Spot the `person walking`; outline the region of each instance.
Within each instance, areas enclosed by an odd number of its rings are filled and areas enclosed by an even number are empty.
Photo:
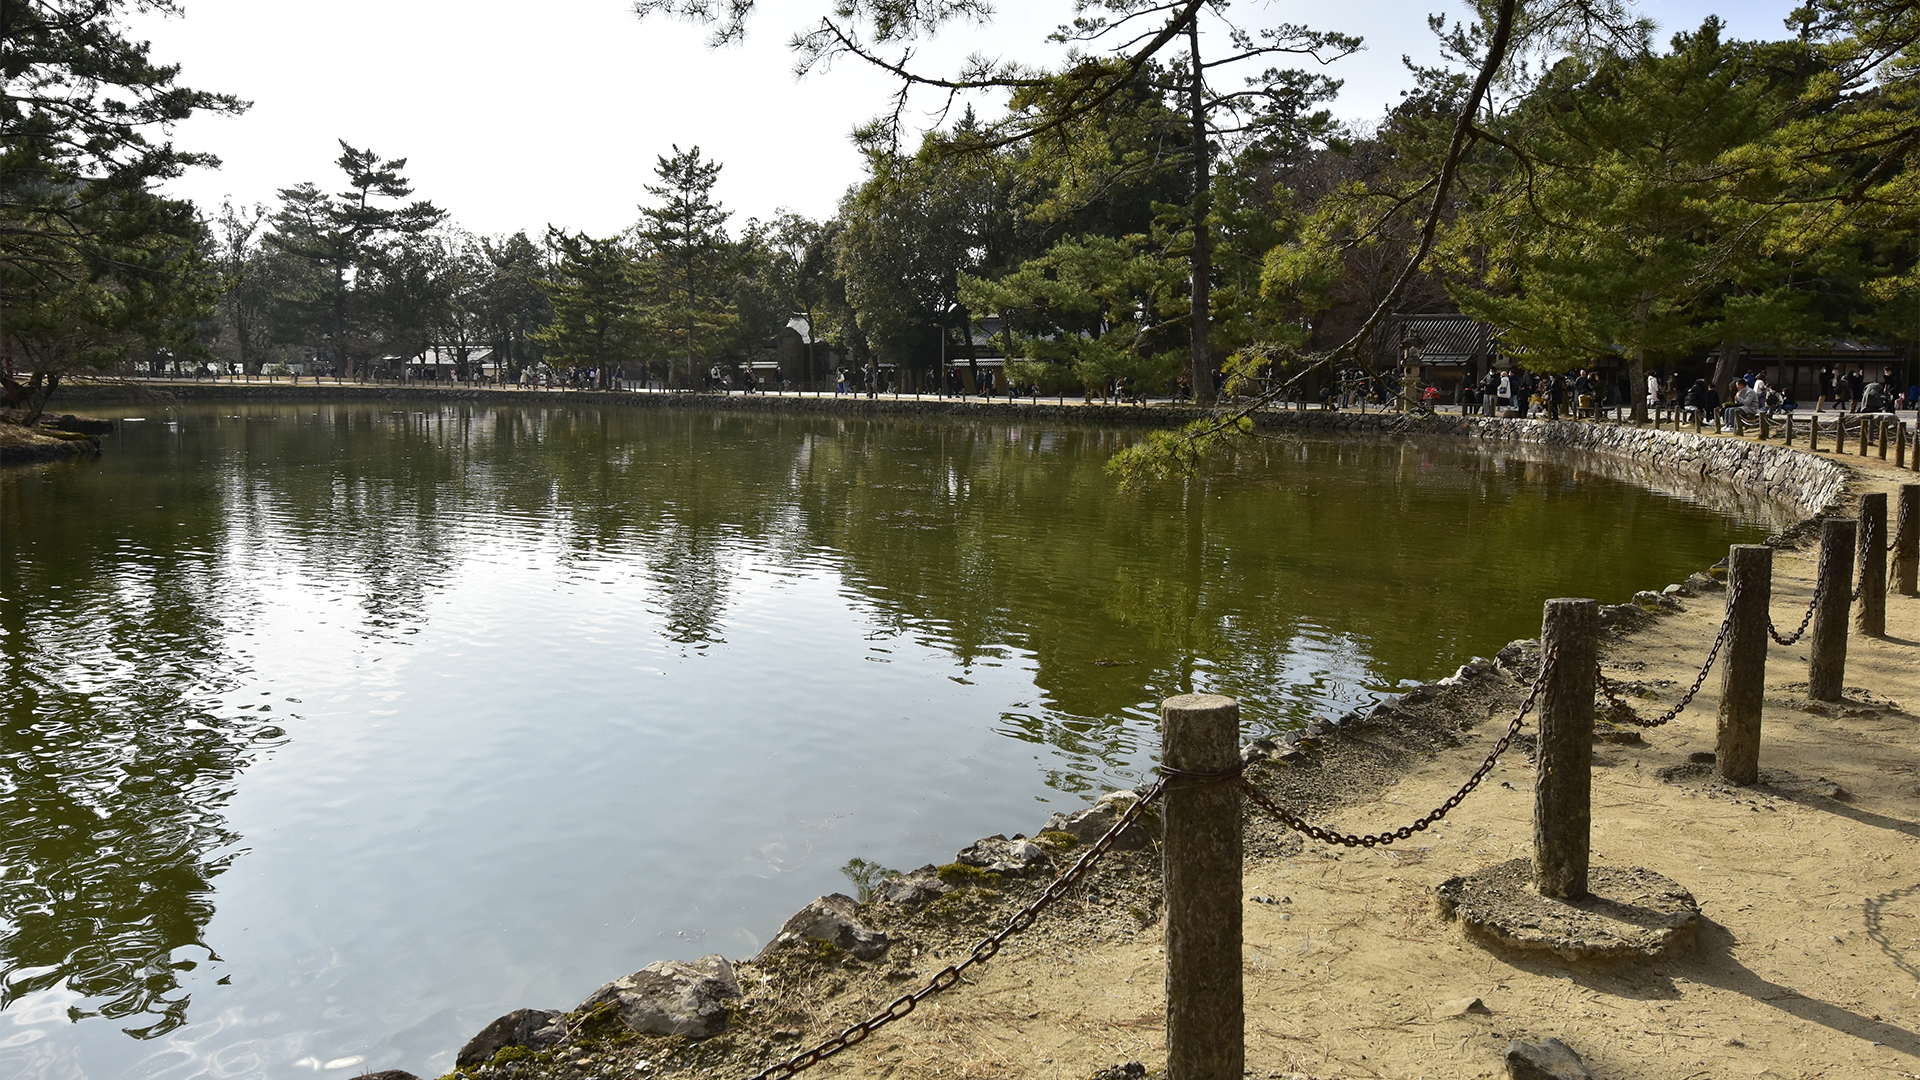
[[[1823,411],[1826,403],[1835,398],[1836,384],[1836,377],[1831,364],[1822,366],[1817,377],[1817,396],[1815,412],[1817,414]]]
[[[1847,391],[1848,412],[1858,412],[1866,380],[1863,373],[1859,368],[1847,373],[1845,383]]]

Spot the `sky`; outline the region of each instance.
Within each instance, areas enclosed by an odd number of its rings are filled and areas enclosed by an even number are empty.
[[[228,198],[238,205],[275,204],[278,190],[306,180],[337,191],[339,140],[406,162],[416,193],[449,211],[453,222],[475,234],[542,233],[549,224],[604,237],[634,222],[659,155],[694,146],[724,165],[716,191],[737,225],[787,209],[822,219],[863,173],[849,130],[886,108],[894,86],[885,75],[849,59],[796,81],[786,41],[828,6],[827,0],[760,0],[744,44],[711,51],[704,30],[674,21],[633,16],[627,0],[464,0],[335,0],[319,5],[272,0],[184,0],[182,17],[136,17],[130,31],[152,42],[154,59],[182,65],[180,83],[252,101],[242,116],[196,116],[172,132],[177,145],[218,155],[222,168],[193,171],[167,188],[211,211]],[[1438,61],[1425,14],[1465,8],[1442,0],[1242,0],[1232,11],[1253,25],[1295,23],[1362,36],[1365,50],[1325,69],[1346,83],[1333,108],[1342,118],[1365,122],[1377,117],[1411,84],[1400,57]],[[1004,0],[990,25],[952,28],[920,51],[921,66],[949,70],[971,52],[1041,64],[1060,54],[1044,36],[1072,14],[1071,0]],[[1779,37],[1794,0],[1663,0],[1643,6],[1667,35],[1717,12],[1737,38]],[[916,101],[911,116],[923,126],[934,124],[933,102]]]

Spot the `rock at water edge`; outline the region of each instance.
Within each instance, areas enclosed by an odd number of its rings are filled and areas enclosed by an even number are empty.
[[[997,835],[979,840],[957,854],[955,862],[1011,877],[1022,877],[1034,872],[1045,872],[1051,869],[1051,862],[1044,849],[1028,840],[1009,840],[1002,836]]]
[[[603,985],[583,1003],[582,1009],[590,1009],[611,1001],[628,1028],[641,1034],[705,1037],[720,1033],[729,1025],[729,1004],[742,996],[733,968],[727,960],[716,954],[689,961],[658,961],[633,974]]]
[[[564,1014],[554,1010],[518,1009],[496,1019],[466,1043],[456,1055],[456,1066],[464,1068],[487,1063],[500,1049],[510,1046],[523,1046],[533,1049],[544,1049],[565,1036]]]
[[[817,898],[789,919],[756,959],[805,939],[824,941],[862,960],[874,960],[886,955],[890,942],[885,933],[870,929],[857,919],[857,903],[850,897],[837,893]]]

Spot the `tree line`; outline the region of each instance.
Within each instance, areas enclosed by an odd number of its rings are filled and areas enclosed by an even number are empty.
[[[787,212],[737,225],[713,194],[722,167],[694,148],[661,156],[630,228],[602,238],[550,226],[542,236],[471,237],[411,189],[402,159],[341,143],[339,181],[284,188],[276,205],[205,212],[153,193],[155,183],[205,160],[148,139],[154,125],[243,102],[180,88],[107,18],[131,0],[36,0],[8,6],[0,278],[11,384],[17,354],[33,378],[159,356],[217,359],[256,372],[300,357],[358,376],[434,346],[463,370],[484,348],[508,379],[536,365],[695,387],[709,368],[749,365],[797,312],[805,318],[804,382],[829,378],[822,352],[858,370],[890,369],[904,385],[987,354],[1006,357],[1006,378],[1054,394],[1127,384],[1212,398],[1296,390],[1338,362],[1383,368],[1397,359],[1385,318],[1396,312],[1463,311],[1494,325],[1509,360],[1545,371],[1609,361],[1640,373],[1677,362],[1730,366],[1745,343],[1791,347],[1851,335],[1910,342],[1920,337],[1920,173],[1920,12],[1878,0],[1817,0],[1798,9],[1776,40],[1733,41],[1716,18],[1664,39],[1620,0],[1485,0],[1465,22],[1430,19],[1446,59],[1410,70],[1411,90],[1370,124],[1336,120],[1330,64],[1362,43],[1338,32],[1245,25],[1226,0],[1090,0],[1058,35],[1073,51],[1050,71],[973,59],[960,72],[927,74],[908,64],[912,43],[980,5],[841,5],[795,41],[802,69],[844,55],[882,67],[903,86],[892,110],[854,131],[865,169],[826,221]],[[646,0],[636,10],[710,22],[717,42],[742,35],[755,5]],[[924,135],[902,123],[909,90],[991,99],[994,119],[960,106]],[[77,64],[140,105],[132,111],[78,94]],[[93,138],[67,138],[75,117],[96,118]]]

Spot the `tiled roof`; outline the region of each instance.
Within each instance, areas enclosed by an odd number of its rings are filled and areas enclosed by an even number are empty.
[[[1419,339],[1422,359],[1435,360],[1446,358],[1471,358],[1487,355],[1492,349],[1493,328],[1464,314],[1404,315],[1400,323],[1400,340],[1403,345]]]

